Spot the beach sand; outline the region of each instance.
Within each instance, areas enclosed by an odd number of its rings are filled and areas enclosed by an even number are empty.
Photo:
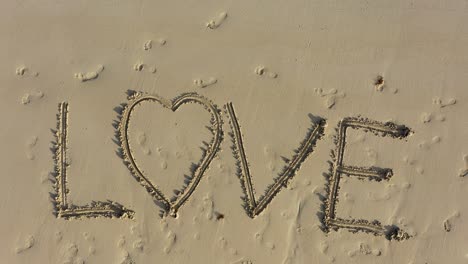
[[[468,26],[468,5],[466,1],[387,1],[108,1],[4,0],[0,9],[0,112],[1,118],[0,263],[205,263],[247,264],[278,263],[396,263],[401,264],[446,263],[468,263]]]

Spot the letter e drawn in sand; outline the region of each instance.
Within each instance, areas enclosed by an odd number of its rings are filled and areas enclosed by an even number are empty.
[[[182,94],[172,100],[165,99],[156,95],[148,95],[138,92],[134,92],[128,96],[129,103],[125,105],[122,111],[118,127],[118,131],[121,149],[121,156],[132,174],[136,179],[147,191],[163,209],[163,215],[169,215],[176,217],[178,211],[194,192],[200,181],[219,149],[223,137],[222,124],[222,120],[219,109],[208,99],[195,93],[188,93]],[[192,173],[191,177],[184,183],[186,183],[174,198],[168,199],[162,192],[159,187],[150,180],[146,174],[141,170],[134,157],[132,149],[129,143],[129,134],[128,130],[134,108],[145,102],[154,102],[159,104],[163,107],[169,109],[174,112],[183,105],[189,103],[195,103],[204,107],[211,115],[210,126],[209,128],[213,135],[211,140],[203,151],[202,157],[197,165],[191,169]]]
[[[226,110],[229,117],[232,130],[231,134],[233,142],[233,152],[236,159],[236,163],[238,167],[238,173],[245,196],[244,200],[245,202],[244,207],[250,217],[254,218],[262,212],[282,189],[287,186],[288,182],[295,176],[301,165],[313,150],[316,143],[322,137],[325,124],[325,120],[313,121],[314,124],[309,131],[292,158],[286,166],[282,170],[277,178],[275,178],[274,183],[267,187],[265,194],[256,201],[252,180],[252,177],[249,170],[248,162],[246,156],[242,137],[239,124],[232,103],[228,103],[226,106]]]
[[[63,102],[59,104],[59,112],[57,116],[58,121],[57,126],[57,131],[55,131],[56,141],[53,146],[54,154],[54,159],[55,193],[53,194],[56,218],[73,219],[79,219],[83,217],[94,218],[100,217],[115,218],[133,218],[134,212],[125,208],[125,207],[118,203],[109,200],[104,202],[102,201],[92,201],[89,205],[79,206],[68,203],[68,196],[69,190],[67,186],[67,169],[69,165],[67,159],[68,129],[68,102]]]
[[[377,220],[371,221],[360,219],[353,219],[347,220],[336,217],[336,206],[340,180],[342,175],[352,176],[364,179],[380,181],[384,180],[388,181],[393,174],[392,169],[387,168],[347,166],[343,164],[343,160],[346,141],[346,133],[348,128],[364,130],[366,132],[370,132],[378,136],[388,136],[397,139],[402,139],[410,135],[411,130],[405,126],[401,125],[397,125],[391,122],[383,123],[359,117],[356,118],[348,117],[339,122],[336,137],[335,135],[336,152],[332,152],[331,174],[328,178],[327,196],[325,199],[325,210],[322,222],[327,232],[331,229],[336,230],[342,228],[354,232],[361,231],[383,236],[390,240],[404,240],[409,238],[409,235],[394,225],[388,226],[384,226]]]

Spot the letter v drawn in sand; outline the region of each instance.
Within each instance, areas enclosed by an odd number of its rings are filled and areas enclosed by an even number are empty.
[[[283,169],[277,178],[275,178],[274,183],[268,187],[264,195],[258,200],[256,200],[250,172],[246,156],[242,137],[239,124],[232,103],[228,103],[225,107],[230,118],[230,122],[232,130],[233,149],[234,155],[237,161],[238,171],[238,176],[240,177],[242,188],[245,194],[245,208],[249,215],[249,216],[253,218],[261,213],[281,190],[286,187],[289,181],[293,178],[303,162],[313,150],[316,143],[323,135],[325,120],[321,119],[313,125],[290,161]]]
[[[56,134],[55,132],[56,141],[53,147],[54,151],[55,185],[54,203],[57,217],[67,219],[78,219],[82,217],[94,218],[98,217],[117,218],[133,218],[134,212],[125,208],[125,207],[118,203],[110,201],[103,202],[101,201],[92,201],[90,205],[79,206],[68,203],[68,196],[69,190],[67,186],[67,168],[69,165],[67,159],[68,129],[68,102],[63,102],[59,104],[59,113],[57,116],[58,121]]]
[[[389,180],[393,175],[392,169],[387,168],[367,167],[359,167],[343,165],[343,160],[346,143],[346,133],[348,128],[357,129],[372,133],[377,136],[386,137],[386,136],[398,139],[403,139],[410,135],[411,130],[403,125],[399,125],[389,122],[383,123],[359,117],[347,117],[339,122],[336,137],[335,135],[336,152],[332,152],[332,156],[333,162],[331,163],[330,174],[328,175],[327,190],[327,196],[325,199],[324,215],[322,221],[327,233],[330,229],[337,230],[341,228],[346,229],[352,232],[357,232],[359,231],[372,233],[378,235],[384,236],[388,239],[401,240],[408,239],[409,235],[394,225],[384,226],[377,220],[371,221],[360,219],[344,219],[336,217],[336,205],[338,201],[339,182],[343,174],[349,176],[376,181]]]
[[[145,95],[139,92],[136,92],[128,97],[130,103],[124,107],[119,124],[119,138],[124,161],[133,175],[154,199],[162,205],[165,214],[169,214],[175,218],[179,209],[188,199],[192,195],[219,149],[223,137],[222,126],[222,120],[219,109],[208,99],[195,93],[185,93],[171,100],[164,99],[156,95]],[[140,168],[134,157],[132,149],[129,143],[129,125],[134,108],[145,102],[153,102],[158,103],[163,107],[169,109],[173,112],[186,103],[194,103],[202,105],[211,115],[210,126],[209,128],[213,135],[211,140],[208,144],[207,150],[205,149],[200,161],[192,171],[192,175],[186,186],[183,187],[179,194],[171,199],[166,198],[158,186],[151,181]]]

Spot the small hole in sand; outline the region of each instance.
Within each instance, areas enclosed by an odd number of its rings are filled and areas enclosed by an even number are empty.
[[[381,75],[377,76],[375,80],[374,85],[379,86],[383,84],[384,83],[384,79],[383,76],[379,76]]]
[[[215,212],[216,221],[217,220],[219,220],[224,219],[224,214],[217,212]]]

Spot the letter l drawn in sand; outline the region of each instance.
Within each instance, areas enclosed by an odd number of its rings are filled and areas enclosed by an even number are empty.
[[[59,113],[57,116],[58,121],[56,134],[55,132],[56,140],[54,147],[54,151],[55,183],[54,187],[55,191],[54,197],[55,213],[57,218],[72,219],[78,219],[83,217],[94,218],[100,217],[115,218],[133,218],[134,212],[125,208],[125,207],[118,203],[111,201],[92,201],[89,205],[79,206],[68,203],[68,196],[69,190],[67,186],[67,168],[69,165],[67,159],[68,129],[68,102],[63,102],[59,104]]]

